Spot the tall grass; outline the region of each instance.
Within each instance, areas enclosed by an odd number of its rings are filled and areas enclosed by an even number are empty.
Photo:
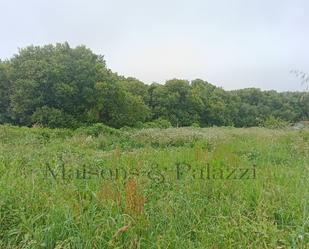
[[[21,128],[10,126],[0,126],[0,248],[202,248],[309,248],[308,174],[309,150],[309,130],[298,131],[255,128],[246,129],[224,128],[184,128],[125,130],[116,130],[99,127],[88,129],[71,130],[36,128]],[[255,177],[239,179],[220,179],[220,172],[233,169],[247,169],[255,169]],[[208,165],[216,174],[216,179],[201,176],[200,169]],[[71,173],[71,177],[63,179],[61,176],[63,167]],[[183,170],[177,176],[177,165]],[[87,171],[86,180],[83,176],[83,170]],[[95,173],[98,168],[102,170],[99,175]],[[51,171],[57,176],[53,178]]]

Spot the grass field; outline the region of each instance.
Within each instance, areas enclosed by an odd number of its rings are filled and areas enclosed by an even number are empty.
[[[75,130],[36,128],[24,128],[9,126],[0,126],[0,248],[154,248],[159,249],[170,248],[185,249],[196,248],[309,248],[309,131],[305,130],[250,128],[245,129],[227,128],[182,128],[131,130],[127,129],[117,130],[97,125],[92,127]]]

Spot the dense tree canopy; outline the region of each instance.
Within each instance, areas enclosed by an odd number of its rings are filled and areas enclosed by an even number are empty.
[[[10,120],[9,117],[8,109],[10,104],[9,97],[10,99],[10,83],[9,79],[8,64],[6,63],[2,63],[0,60],[0,123],[8,122]]]
[[[202,127],[216,125],[228,125],[240,127],[255,126],[261,125],[267,119],[274,118],[292,122],[309,119],[309,95],[299,92],[289,92],[263,91],[253,88],[231,91],[226,91],[200,79],[190,81],[178,79],[169,80],[163,85],[155,83],[148,85],[134,78],[119,76],[107,68],[103,57],[95,54],[83,45],[72,49],[67,43],[39,47],[31,46],[20,50],[18,54],[9,60],[0,62],[0,123],[10,123],[29,126],[39,124],[51,127],[77,127],[83,125],[100,122],[117,128],[125,126],[139,126],[144,122],[159,120],[165,120],[175,126],[184,126],[197,125]]]

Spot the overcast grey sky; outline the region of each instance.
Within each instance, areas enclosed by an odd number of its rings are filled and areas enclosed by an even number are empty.
[[[31,44],[38,45],[67,41],[73,46],[83,44],[92,49],[95,53],[104,55],[109,68],[122,75],[135,77],[147,83],[155,82],[162,83],[171,78],[195,79],[200,78],[227,89],[233,89],[249,87],[258,87],[264,89],[275,89],[281,91],[302,89],[299,80],[289,72],[293,69],[299,69],[309,73],[309,0],[189,0],[185,1],[179,0],[71,0],[0,0],[0,18],[1,28],[0,59],[9,58],[21,48]]]

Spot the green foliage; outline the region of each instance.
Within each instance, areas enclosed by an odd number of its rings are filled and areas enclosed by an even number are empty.
[[[95,92],[94,86],[99,75],[98,68],[105,68],[105,63],[102,58],[94,54],[88,49],[83,46],[72,48],[66,43],[54,46],[50,45],[42,47],[37,47],[31,46],[21,50],[19,54],[13,57],[10,62],[10,66],[12,70],[12,79],[11,106],[11,114],[16,123],[23,125],[32,125],[42,113],[41,109],[51,108],[56,116],[56,121],[49,117],[48,120],[52,120],[51,123],[60,127],[67,122],[67,116],[71,116],[75,123],[86,122],[85,115],[88,109],[96,103],[93,97]],[[64,121],[59,120],[59,113],[64,114]],[[33,114],[36,118],[30,118]],[[39,114],[34,113],[39,110]],[[47,120],[44,116],[43,120]]]
[[[173,79],[166,82],[164,86],[153,85],[151,91],[151,101],[150,105],[152,108],[153,118],[155,119],[161,117],[167,119],[171,122],[173,126],[189,126],[195,121],[199,119],[199,114],[198,110],[199,106],[195,104],[195,100],[188,81],[184,80]]]
[[[309,120],[309,92],[304,93],[301,97],[299,103],[299,107],[297,108],[299,108],[301,113],[300,115],[303,119],[304,120]]]
[[[80,128],[74,131],[67,129],[31,128],[0,125],[0,248],[129,248],[201,248],[305,248],[309,242],[308,231],[308,195],[309,181],[303,176],[308,176],[308,130],[249,128],[187,128],[115,130],[99,123],[89,127]],[[66,170],[65,179],[62,179],[62,165]],[[164,175],[164,181],[160,182],[155,176]],[[182,172],[177,179],[177,164]],[[225,179],[230,172],[234,172],[230,179]],[[50,170],[57,176],[54,180]],[[257,174],[253,179],[253,168]],[[246,173],[245,177],[239,178],[242,173]],[[209,165],[209,179],[206,169]],[[129,179],[125,180],[125,172]],[[219,172],[223,172],[222,179]]]
[[[170,124],[175,127],[194,126],[198,125],[202,127],[217,126],[225,126],[246,127],[259,126],[272,117],[292,123],[297,121],[309,119],[309,95],[299,92],[289,92],[279,93],[275,91],[263,91],[255,88],[251,88],[232,91],[226,91],[200,79],[191,81],[179,79],[168,80],[162,85],[154,83],[149,86],[134,78],[120,76],[108,69],[102,56],[95,54],[84,46],[72,48],[67,43],[53,45],[41,46],[30,46],[20,50],[18,54],[6,62],[0,62],[0,123],[9,123],[28,126],[39,124],[53,128],[58,127],[68,127],[73,128],[100,123],[116,128],[126,127],[152,127],[167,128]],[[159,120],[166,120],[165,124]]]
[[[79,125],[75,119],[69,114],[65,113],[60,109],[52,108],[45,106],[44,106],[40,108],[35,109],[37,110],[32,114],[31,119],[31,123],[35,124],[39,124],[45,126],[53,128],[59,127],[63,127],[74,128],[78,127]]]
[[[113,127],[119,128],[125,126],[135,126],[139,122],[145,120],[149,114],[149,108],[145,104],[140,96],[137,96],[125,91],[120,84],[116,83],[107,83],[99,82],[96,86],[97,93],[99,97],[98,107],[97,112],[98,110],[99,119],[104,123]]]
[[[200,127],[199,123],[193,123],[192,122],[191,127],[198,128]]]
[[[164,129],[172,127],[171,123],[167,120],[162,118],[159,118],[150,122],[147,122],[142,125],[142,128],[159,128]]]
[[[288,127],[289,123],[286,121],[279,118],[276,118],[272,116],[268,117],[263,123],[263,126],[267,128],[283,128]]]
[[[10,120],[8,110],[10,102],[9,97],[10,89],[10,85],[8,69],[7,63],[3,63],[0,59],[0,124],[3,123],[9,122]]]
[[[96,123],[98,124],[93,124],[93,125],[82,128],[77,129],[76,132],[79,133],[84,133],[90,136],[98,137],[100,134],[111,135],[118,135],[119,133],[119,131],[115,129],[105,125],[101,123]]]

